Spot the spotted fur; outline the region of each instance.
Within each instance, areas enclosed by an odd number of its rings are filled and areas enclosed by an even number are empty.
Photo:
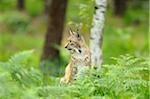
[[[74,80],[76,75],[80,70],[82,67],[86,66],[90,66],[91,62],[91,56],[90,51],[86,44],[85,45],[85,41],[83,37],[78,34],[80,33],[74,32],[70,30],[70,35],[67,40],[67,43],[65,44],[65,48],[70,52],[71,56],[71,57],[70,61],[65,70],[65,74],[63,78],[61,78],[61,84],[62,82],[64,83],[68,83]]]

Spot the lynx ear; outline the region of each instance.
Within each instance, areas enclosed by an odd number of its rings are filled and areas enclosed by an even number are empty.
[[[74,36],[78,38],[79,40],[81,38],[80,34],[77,32],[79,31],[78,29],[76,33],[75,31],[74,33],[70,27],[69,32],[69,34]]]
[[[69,34],[71,35],[75,35],[74,34],[71,28],[69,30]]]
[[[81,40],[81,36],[78,32],[74,32],[74,36],[79,40]]]
[[[77,38],[80,38],[80,34],[77,32],[76,34]]]
[[[77,29],[76,36],[79,38],[81,38],[78,27]]]

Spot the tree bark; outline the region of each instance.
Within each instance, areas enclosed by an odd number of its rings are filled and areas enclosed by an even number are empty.
[[[45,12],[46,16],[48,16],[49,8],[50,3],[51,5],[51,0],[44,0],[45,6]]]
[[[17,0],[17,6],[18,10],[21,10],[19,11],[24,10],[24,6],[25,8],[24,4],[24,0]]]
[[[65,15],[66,11],[67,4],[67,0],[52,0],[52,1],[48,3],[51,3],[47,5],[49,5],[48,10],[48,24],[47,33],[46,33],[44,46],[43,53],[41,58],[42,60],[57,59],[59,58],[59,50],[55,48],[55,45],[60,45],[61,43],[63,30],[64,24]]]
[[[107,0],[95,0],[95,13],[93,17],[93,21],[91,31],[90,43],[91,55],[91,64],[93,67],[100,68],[102,63],[102,48],[103,32],[105,18],[104,15],[105,13]]]
[[[114,0],[114,11],[115,15],[119,16],[123,16],[124,15],[126,10],[126,6],[127,0]]]

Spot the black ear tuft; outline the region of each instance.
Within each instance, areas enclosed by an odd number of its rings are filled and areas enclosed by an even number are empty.
[[[78,34],[77,32],[77,37],[80,38],[79,32]]]

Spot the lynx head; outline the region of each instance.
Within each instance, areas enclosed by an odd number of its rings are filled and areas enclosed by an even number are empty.
[[[81,47],[83,47],[84,43],[84,41],[83,36],[82,38],[78,32],[74,32],[71,30],[69,31],[70,35],[67,40],[67,42],[65,46],[66,49],[69,50],[70,53],[73,54],[78,54],[79,52],[79,55],[82,51],[81,52]]]

